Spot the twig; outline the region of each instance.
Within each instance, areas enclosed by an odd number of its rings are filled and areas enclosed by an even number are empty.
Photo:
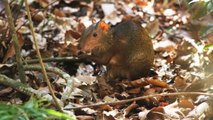
[[[70,75],[59,69],[55,67],[47,66],[45,66],[46,71],[48,72],[52,72],[58,75],[64,79],[65,79],[66,82],[70,80],[72,80],[73,81]],[[42,70],[41,66],[35,65],[24,65],[24,70],[27,71],[42,71]]]
[[[43,58],[43,62],[67,62],[65,61],[70,62],[81,62],[82,60],[76,57],[55,57],[53,58]],[[40,61],[37,59],[33,59],[31,60],[26,60],[24,61],[28,64],[38,63]]]
[[[33,89],[33,88],[22,83],[13,79],[7,77],[7,76],[0,74],[0,82],[2,85],[9,86],[16,90],[21,92],[29,96],[30,96],[34,95],[35,97],[44,99],[51,102],[54,102],[51,96],[50,95],[45,93],[46,94],[42,94],[40,91]]]
[[[4,6],[5,6],[5,10],[7,15],[10,28],[10,29],[12,32],[12,36],[14,44],[14,46],[16,54],[17,67],[19,72],[19,76],[22,83],[26,83],[26,80],[24,71],[22,63],[23,63],[21,57],[19,44],[18,39],[15,28],[13,21],[13,20],[10,8],[8,1],[9,0],[3,0]]]
[[[204,95],[213,97],[213,94],[209,93],[197,92],[179,92],[175,93],[166,93],[156,94],[144,96],[134,98],[130,99],[122,100],[114,102],[103,103],[91,105],[87,105],[79,107],[76,107],[66,108],[70,110],[71,109],[78,109],[87,108],[91,108],[98,107],[104,105],[115,105],[127,103],[140,100],[150,98],[156,97],[169,96],[173,96],[188,95]]]
[[[55,95],[50,82],[47,75],[46,70],[44,66],[44,62],[43,64],[41,56],[39,49],[36,38],[35,37],[35,32],[33,27],[32,20],[29,7],[28,2],[29,1],[25,0],[25,6],[26,8],[29,21],[29,23],[33,39],[36,50],[37,56],[38,54],[39,62],[40,63],[42,70],[43,75],[44,73],[44,79],[46,82],[49,90],[52,96],[56,106],[59,110],[59,111],[63,112],[63,111],[57,100],[57,97]]]
[[[55,67],[45,66],[46,71],[51,72],[52,72],[58,75],[62,78],[65,79],[66,83],[67,81],[66,87],[64,91],[64,95],[63,93],[62,98],[63,102],[67,97],[69,97],[71,93],[73,90],[74,78],[70,76],[70,75]],[[27,70],[33,71],[31,70],[38,71],[42,71],[42,68],[41,67],[37,65],[38,66],[33,65],[35,66],[31,65],[26,65],[25,64],[24,69]]]
[[[42,94],[36,90],[35,90],[32,88],[20,82],[7,77],[7,76],[0,74],[0,82],[2,85],[9,86],[25,94],[30,96],[34,94],[36,97],[41,98],[42,96]]]

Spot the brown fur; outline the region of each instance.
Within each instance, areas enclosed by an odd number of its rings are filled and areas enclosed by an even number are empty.
[[[135,79],[139,78],[143,76],[147,76],[149,71],[152,66],[154,58],[154,52],[152,42],[150,37],[145,29],[141,27],[140,23],[132,20],[128,20],[123,22],[112,28],[102,21],[92,25],[84,31],[81,37],[79,45],[80,50],[86,53],[91,53],[91,55],[87,55],[85,58],[92,61],[97,62],[95,63],[106,65],[107,69],[107,76],[109,79],[124,78],[131,79]]]

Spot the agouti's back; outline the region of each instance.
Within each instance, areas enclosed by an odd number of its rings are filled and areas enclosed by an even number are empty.
[[[152,42],[146,30],[142,28],[139,22],[131,20],[129,20],[119,24],[112,28],[107,24],[103,20],[97,23],[92,25],[84,31],[81,37],[79,44],[79,48],[82,52],[87,53],[91,53],[83,56],[87,59],[93,61],[97,63],[106,65],[107,69],[107,77],[110,79],[123,78],[132,79],[136,79],[148,75],[149,70],[152,66],[154,59],[154,52]]]

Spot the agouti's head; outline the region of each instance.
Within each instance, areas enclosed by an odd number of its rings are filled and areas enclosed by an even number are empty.
[[[111,48],[113,43],[112,36],[112,32],[111,27],[102,20],[97,23],[93,24],[86,29],[84,31],[82,34],[80,39],[78,49],[79,47],[80,52],[85,54],[85,53],[90,56],[94,56],[95,57],[100,56],[100,54],[105,54],[105,53],[110,51]]]

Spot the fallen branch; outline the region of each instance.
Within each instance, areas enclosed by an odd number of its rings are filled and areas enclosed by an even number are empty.
[[[49,90],[51,94],[53,99],[56,106],[59,111],[63,112],[63,111],[59,103],[59,101],[57,101],[57,98],[54,92],[50,82],[47,75],[46,70],[44,66],[44,63],[43,63],[41,55],[39,50],[38,41],[36,39],[35,32],[33,26],[32,18],[30,13],[30,9],[28,3],[28,1],[26,0],[24,0],[25,4],[26,12],[27,10],[27,15],[29,20],[29,24],[32,35],[33,41],[34,46],[35,44],[36,51],[39,61],[39,62],[41,66],[43,75],[44,75],[44,79],[46,82]]]
[[[42,58],[43,62],[80,62],[83,60],[76,58],[78,57],[55,57],[53,58]],[[27,65],[28,64],[38,63],[40,61],[37,59],[33,59],[31,60],[27,60],[25,61]]]
[[[43,95],[38,91],[20,82],[7,77],[7,76],[0,74],[0,83],[6,86],[8,86],[12,87],[12,88],[17,90],[27,95],[32,96],[30,95],[35,95],[36,97],[41,98]]]
[[[5,12],[6,12],[9,25],[10,29],[12,33],[12,38],[14,45],[14,49],[16,53],[17,68],[19,73],[19,77],[22,83],[26,83],[25,72],[24,74],[23,66],[22,62],[23,64],[23,62],[21,58],[21,55],[19,43],[15,28],[15,24],[14,26],[11,10],[8,2],[8,0],[3,0],[3,3],[5,8]]]
[[[38,98],[40,98],[44,99],[53,103],[54,102],[52,96],[51,96],[48,94],[43,94],[39,91],[34,89],[33,88],[22,83],[13,79],[7,77],[7,76],[0,74],[0,84],[11,87],[16,90],[21,92],[29,96],[33,96],[32,95]],[[61,101],[60,104],[62,104]]]
[[[63,71],[55,67],[45,66],[46,71],[51,72],[52,72],[58,75],[62,78],[65,79],[66,83],[67,81],[66,87],[64,91],[64,94],[62,96],[62,100],[64,100],[68,97],[69,97],[72,91],[73,91],[74,77],[71,77],[70,75]],[[38,71],[42,71],[42,70],[41,66],[35,65],[25,65],[24,68],[26,72],[26,70],[33,71],[31,70]]]
[[[144,96],[134,98],[130,99],[122,100],[114,102],[100,103],[101,104],[88,105],[77,107],[66,108],[66,110],[75,109],[89,108],[100,107],[98,106],[109,105],[115,105],[127,103],[140,100],[150,98],[156,97],[169,96],[173,96],[188,95],[204,95],[213,97],[213,94],[209,93],[197,92],[179,92],[175,93],[166,93],[156,94]]]

